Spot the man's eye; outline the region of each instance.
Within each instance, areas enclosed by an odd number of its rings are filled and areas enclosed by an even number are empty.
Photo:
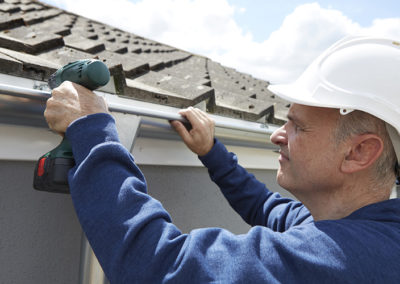
[[[302,128],[296,124],[294,124],[294,128],[296,132],[298,131],[302,131]]]
[[[288,122],[291,126],[292,128],[295,132],[302,131],[303,129],[303,128],[296,124],[293,120],[289,120]]]

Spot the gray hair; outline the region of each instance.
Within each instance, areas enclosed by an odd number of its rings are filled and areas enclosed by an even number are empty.
[[[384,121],[374,116],[362,111],[356,110],[345,115],[340,115],[337,124],[336,132],[334,133],[337,145],[352,136],[363,134],[376,134],[383,140],[384,146],[383,152],[373,165],[375,174],[373,178],[376,183],[382,185],[388,185],[393,186],[396,178],[395,170],[397,161],[396,155]]]

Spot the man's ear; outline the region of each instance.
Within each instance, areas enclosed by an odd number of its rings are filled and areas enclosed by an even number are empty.
[[[363,135],[358,135],[350,139],[348,143],[348,150],[342,163],[341,168],[342,172],[347,173],[352,173],[360,171],[365,169],[371,166],[380,156],[383,150],[384,146],[382,139],[378,135],[374,134],[361,134]]]

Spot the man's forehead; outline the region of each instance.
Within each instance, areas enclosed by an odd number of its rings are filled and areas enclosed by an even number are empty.
[[[312,115],[313,109],[305,105],[296,104],[292,104],[290,108],[287,116],[291,119],[296,119],[305,118],[308,116]]]
[[[287,117],[290,119],[302,121],[318,121],[328,119],[334,119],[336,120],[338,118],[340,114],[338,109],[319,107],[310,106],[298,104],[292,104],[289,110]]]

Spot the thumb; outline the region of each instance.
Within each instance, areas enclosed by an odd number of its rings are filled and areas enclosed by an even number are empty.
[[[175,121],[170,121],[170,123],[171,125],[180,136],[184,142],[187,142],[191,140],[192,139],[187,129],[186,128],[180,121],[174,120]]]

